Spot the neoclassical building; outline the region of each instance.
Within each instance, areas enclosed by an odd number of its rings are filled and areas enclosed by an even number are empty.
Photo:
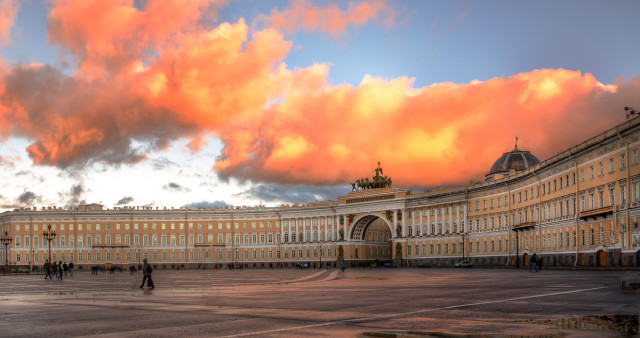
[[[49,225],[57,235],[51,242],[51,259],[72,262],[81,268],[104,264],[137,265],[142,258],[147,258],[158,268],[209,268],[240,264],[246,267],[294,266],[297,262],[333,266],[342,259],[349,265],[390,261],[404,265],[450,266],[464,258],[476,265],[511,266],[528,264],[532,253],[540,254],[546,265],[577,266],[638,266],[640,259],[638,219],[640,198],[638,152],[640,145],[640,118],[632,118],[542,162],[528,151],[514,150],[504,154],[494,163],[484,181],[452,188],[427,189],[421,192],[393,187],[378,165],[375,178],[359,180],[352,185],[353,191],[335,201],[275,207],[233,207],[195,210],[140,207],[117,207],[110,209],[94,204],[68,209],[53,207],[17,209],[0,214],[0,228],[12,242],[2,250],[1,262],[19,266],[42,265],[49,257],[48,243],[42,235]]]

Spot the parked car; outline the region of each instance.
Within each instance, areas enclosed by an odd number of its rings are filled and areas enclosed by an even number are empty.
[[[466,261],[461,261],[455,264],[455,267],[468,267],[468,268],[472,267],[472,265],[470,261],[468,261],[464,260]]]
[[[428,264],[421,262],[422,263],[418,263],[417,266],[419,268],[428,268],[432,267]]]
[[[389,268],[394,268],[396,267],[393,263],[389,262],[387,262],[383,264],[382,267]]]

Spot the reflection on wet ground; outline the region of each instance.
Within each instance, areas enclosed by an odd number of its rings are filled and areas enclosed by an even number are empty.
[[[437,332],[418,332],[412,331],[404,332],[384,331],[379,332],[366,332],[358,336],[360,337],[365,338],[371,337],[394,338],[557,338],[564,337],[561,335],[524,335],[526,336],[518,335],[517,336],[511,335],[477,335],[457,334]]]
[[[451,269],[348,269],[345,273],[337,269],[309,270],[291,269],[257,270],[239,271],[174,271],[164,270],[154,271],[155,290],[139,290],[142,275],[77,273],[74,277],[61,280],[45,280],[43,275],[24,275],[0,276],[0,336],[22,337],[59,336],[175,337],[204,336],[234,337],[247,336],[270,337],[552,337],[615,337],[638,334],[638,316],[593,316],[593,314],[640,314],[637,294],[620,292],[620,280],[632,280],[619,272],[547,271],[542,274],[529,274],[527,270]]]
[[[565,329],[574,329],[590,331],[613,332],[618,332],[632,334],[638,334],[639,319],[639,315],[612,315],[608,316],[591,316],[573,317],[557,320],[535,320],[529,321],[529,323],[536,324],[553,325]]]

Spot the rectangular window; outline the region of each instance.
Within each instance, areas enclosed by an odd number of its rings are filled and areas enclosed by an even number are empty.
[[[620,157],[620,169],[624,169],[626,167],[626,163],[625,154],[621,154]]]
[[[599,164],[599,176],[603,176],[604,171],[603,164],[601,161]]]
[[[614,170],[614,161],[613,159],[609,159],[609,172],[613,172]]]
[[[634,165],[638,164],[638,151],[637,149],[633,149],[632,152],[632,164]]]

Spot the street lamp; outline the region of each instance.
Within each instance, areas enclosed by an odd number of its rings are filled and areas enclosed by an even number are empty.
[[[3,237],[0,237],[0,243],[4,245],[5,245],[5,265],[9,266],[8,265],[8,247],[12,241],[12,238],[9,236],[7,231],[6,230]]]
[[[46,231],[43,232],[43,235],[44,239],[48,241],[48,261],[51,262],[51,241],[55,239],[56,235],[56,232],[51,230],[51,224],[49,224]]]

